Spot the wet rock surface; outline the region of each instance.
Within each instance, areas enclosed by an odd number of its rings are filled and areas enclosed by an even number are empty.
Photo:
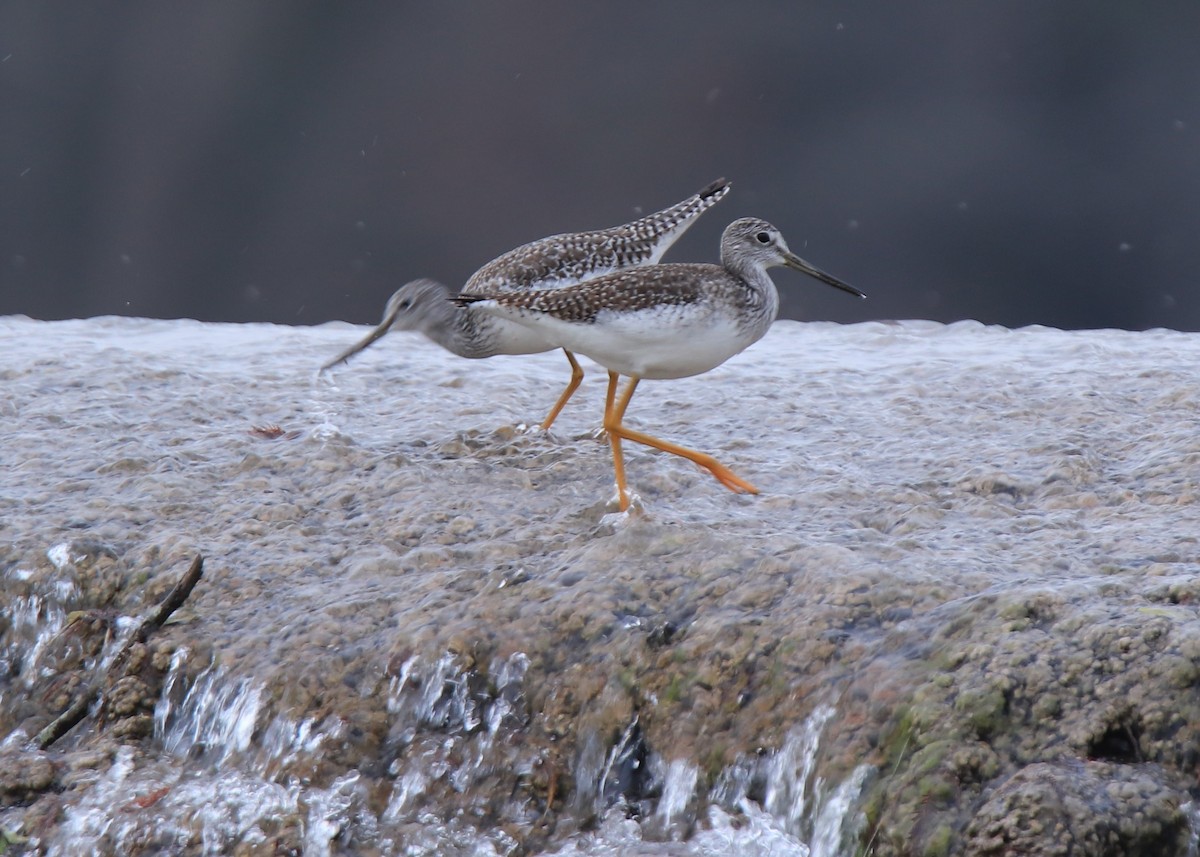
[[[1163,782],[1159,768],[1072,761],[1061,763],[1037,763],[1026,766],[996,788],[972,819],[968,830],[967,853],[982,855],[1048,855],[1082,853],[1115,857],[1132,854],[1148,855],[1177,853],[1187,825],[1174,788]]]
[[[710,804],[750,825],[759,806],[816,855],[857,847],[876,854],[1186,854],[1200,735],[1200,523],[1195,492],[1200,446],[1193,373],[1200,337],[1169,333],[1007,331],[966,324],[778,325],[763,343],[705,378],[644,386],[629,421],[710,452],[765,491],[758,497],[733,496],[688,463],[631,446],[627,470],[644,510],[628,517],[610,515],[611,463],[597,427],[603,388],[594,372],[551,434],[525,432],[558,392],[561,357],[457,361],[418,339],[395,335],[333,378],[313,379],[313,368],[358,333],[348,327],[217,326],[116,319],[61,323],[0,319],[13,351],[2,380],[11,435],[8,492],[0,501],[0,737],[0,825],[32,853],[69,853],[72,837],[94,836],[102,853],[200,853],[214,842],[229,853],[474,853],[482,839],[495,854],[552,852],[599,824],[619,801],[647,840],[696,837],[725,823]],[[206,555],[206,575],[185,607],[124,663],[101,708],[46,754],[28,749],[28,739],[65,707],[127,632],[168,591],[196,552]],[[821,814],[844,784],[850,811],[822,833]]]
[[[34,751],[9,751],[0,755],[0,802],[5,806],[30,802],[37,796],[49,790],[55,785],[57,778],[56,766],[48,754]]]

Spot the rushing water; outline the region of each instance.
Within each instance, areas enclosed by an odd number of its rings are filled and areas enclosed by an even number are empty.
[[[354,852],[356,843],[369,853],[440,854],[505,854],[516,848],[510,835],[444,821],[421,800],[425,784],[443,775],[458,779],[463,789],[486,763],[486,743],[498,739],[504,706],[488,713],[485,737],[474,753],[451,764],[438,748],[410,758],[405,766],[392,771],[392,794],[383,813],[373,814],[361,776],[353,770],[321,789],[294,777],[280,779],[275,773],[295,762],[297,754],[319,755],[324,742],[338,737],[308,720],[297,724],[278,717],[264,723],[261,688],[243,680],[231,680],[216,669],[207,669],[175,708],[167,702],[186,652],[181,650],[156,715],[155,743],[162,752],[147,757],[123,747],[108,770],[97,776],[66,809],[61,826],[40,841],[47,854],[76,855],[97,846],[104,853],[132,853],[145,848],[183,851],[199,837],[201,854],[224,855],[237,846],[270,844],[282,820],[297,819],[304,855]],[[601,821],[596,832],[577,834],[551,853],[590,855],[652,854],[836,856],[853,831],[851,809],[870,767],[863,765],[840,789],[805,800],[805,789],[823,785],[811,778],[821,730],[833,710],[825,706],[803,723],[779,751],[731,769],[705,813],[707,823],[684,843],[692,819],[684,817],[696,796],[697,770],[690,762],[650,760],[662,769],[662,790],[653,814],[639,825],[619,797],[599,798],[625,748],[619,741],[598,771],[580,770],[579,777],[591,777]],[[401,681],[388,700],[398,725],[452,721],[465,732],[481,724],[469,703],[425,693],[406,700]],[[768,780],[768,804],[761,808],[746,796],[746,788],[755,772]],[[138,800],[161,794],[149,808],[137,804]],[[433,669],[447,679],[444,663]],[[519,683],[520,664],[511,675]]]
[[[39,726],[31,701],[66,663],[98,670],[196,551],[206,555],[206,576],[171,626],[148,736],[72,773],[56,824],[30,831],[35,848],[49,854],[177,852],[216,854],[289,846],[310,854],[511,854],[526,840],[546,855],[841,855],[863,830],[858,798],[876,772],[865,752],[836,743],[863,719],[842,691],[854,653],[884,659],[898,627],[926,636],[939,606],[1011,589],[1049,587],[1083,600],[1111,577],[1101,564],[1155,565],[1160,580],[1192,578],[1197,513],[1178,461],[1200,460],[1191,377],[1200,342],[1187,334],[994,330],[971,324],[778,325],[763,342],[704,378],[642,386],[629,421],[712,453],[764,490],[760,497],[733,496],[688,463],[637,448],[627,450],[629,478],[644,511],[612,515],[611,463],[596,432],[604,388],[594,370],[551,434],[523,430],[543,417],[567,375],[560,355],[459,361],[416,337],[394,335],[331,377],[314,369],[361,333],[345,324],[310,329],[117,319],[51,323],[5,318],[0,411],[7,424],[3,455],[0,694],[3,749],[23,746]],[[776,645],[818,621],[837,655]],[[108,630],[102,646],[68,657],[79,615]],[[855,625],[853,609],[876,597],[888,625]],[[1008,502],[1034,485],[1059,485],[1036,510]],[[752,666],[759,677],[728,699],[723,694]],[[21,827],[20,807],[0,812],[4,830]],[[1145,424],[1147,411],[1179,417]]]

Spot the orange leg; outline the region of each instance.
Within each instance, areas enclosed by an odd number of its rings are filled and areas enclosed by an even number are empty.
[[[625,412],[640,379],[631,376],[630,382],[613,409],[606,413],[605,426],[609,433],[614,452],[614,467],[616,471],[618,488],[623,510],[627,508],[628,502],[624,479],[624,468],[619,449],[619,440],[623,438],[686,458],[707,470],[728,489],[737,493],[757,494],[758,490],[751,484],[737,476],[711,456],[628,428],[622,424]],[[614,383],[610,372],[610,384]]]
[[[606,428],[614,406],[616,390],[618,385],[619,376],[616,372],[608,371],[609,381],[607,389],[603,424]]]
[[[629,504],[629,498],[626,481],[620,435],[613,431],[611,427],[613,423],[612,416],[614,407],[615,395],[619,377],[616,372],[609,371],[609,381],[606,398],[604,421],[604,426],[609,438],[613,456],[615,478],[617,486],[620,512],[627,511]],[[636,385],[636,380],[630,386]]]
[[[571,366],[571,379],[567,386],[546,418],[541,425],[542,430],[548,430],[556,419],[563,408],[579,386],[583,378],[584,374],[573,354],[564,348],[565,354]]]

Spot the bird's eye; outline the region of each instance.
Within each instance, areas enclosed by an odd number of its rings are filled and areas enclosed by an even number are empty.
[[[758,233],[755,237],[758,242],[765,245],[770,243],[770,236],[768,232],[763,231]]]
[[[406,310],[412,307],[412,300],[406,299],[400,303],[399,308],[403,310]]]

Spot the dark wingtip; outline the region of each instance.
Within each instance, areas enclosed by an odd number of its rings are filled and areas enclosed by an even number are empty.
[[[717,195],[722,195],[730,189],[731,184],[726,178],[719,178],[697,193],[697,196],[702,199],[707,199]]]
[[[456,306],[464,307],[470,304],[489,299],[485,296],[467,294],[461,293],[447,298]]]

